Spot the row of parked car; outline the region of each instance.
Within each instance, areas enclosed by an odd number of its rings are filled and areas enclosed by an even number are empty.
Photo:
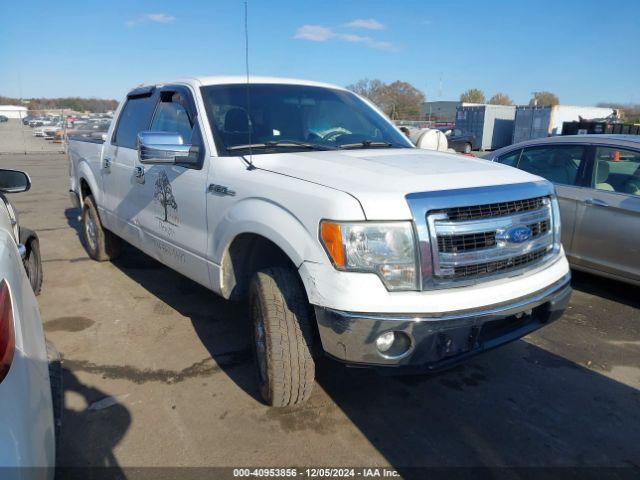
[[[67,117],[47,115],[43,116],[28,116],[22,119],[23,124],[33,128],[33,136],[55,141],[62,142],[65,136],[78,136],[90,139],[100,139],[102,134],[106,133],[111,122],[111,116],[107,114],[90,114],[78,117],[68,116]]]

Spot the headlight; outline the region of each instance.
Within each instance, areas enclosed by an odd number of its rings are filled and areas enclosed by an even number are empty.
[[[410,222],[388,222],[374,223],[370,222],[350,223],[341,223],[322,221],[320,231],[320,237],[335,267],[340,270],[376,273],[381,279],[388,290],[417,290],[417,260],[415,240],[412,226]]]

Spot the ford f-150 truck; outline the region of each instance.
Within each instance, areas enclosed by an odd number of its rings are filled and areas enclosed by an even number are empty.
[[[312,82],[273,78],[203,77],[137,87],[121,102],[105,140],[71,140],[69,144],[71,198],[82,210],[82,237],[90,257],[101,262],[118,256],[121,239],[229,300],[248,298],[258,379],[264,400],[275,407],[301,403],[309,397],[314,383],[316,353],[320,351],[349,364],[378,367],[395,372],[435,371],[530,333],[560,317],[570,297],[570,272],[560,242],[560,221],[554,188],[548,181],[511,167],[462,156],[417,149],[373,104],[340,87]]]

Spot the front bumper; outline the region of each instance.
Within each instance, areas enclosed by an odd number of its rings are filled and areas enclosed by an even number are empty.
[[[323,347],[330,356],[350,364],[403,367],[403,370],[438,370],[447,368],[469,357],[522,337],[560,318],[571,296],[570,274],[566,274],[558,281],[542,290],[507,303],[490,305],[485,308],[452,312],[434,315],[404,315],[357,313],[339,311],[322,307],[316,307],[316,315]],[[401,332],[410,339],[410,347],[401,354],[394,356],[384,356],[376,346],[376,338],[388,331]]]

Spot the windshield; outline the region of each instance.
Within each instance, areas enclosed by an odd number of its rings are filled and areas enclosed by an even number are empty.
[[[270,153],[286,150],[307,150],[315,148],[322,150],[342,148],[411,148],[411,143],[379,114],[354,94],[344,91],[312,86],[275,84],[234,84],[202,87],[202,94],[212,130],[220,155],[237,155],[245,153],[243,146],[248,150],[251,144],[253,154]],[[250,117],[246,112],[250,104]]]

